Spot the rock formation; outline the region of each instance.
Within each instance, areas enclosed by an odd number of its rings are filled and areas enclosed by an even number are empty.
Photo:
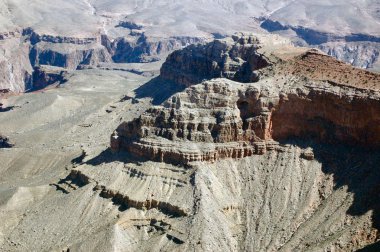
[[[183,50],[176,51],[169,55],[162,67],[160,78],[170,80],[183,85],[188,86],[199,83],[205,79],[218,78],[222,77],[242,82],[249,82],[256,81],[257,77],[254,71],[266,67],[270,64],[267,58],[256,51],[260,46],[256,37],[245,37],[233,36],[232,39],[216,40],[205,45],[192,45],[187,47]]]
[[[112,138],[113,149],[123,148],[138,156],[143,156],[152,160],[183,164],[194,161],[214,161],[220,158],[239,158],[257,154],[263,154],[268,149],[276,148],[276,143],[293,137],[313,139],[317,141],[371,147],[378,147],[380,143],[380,109],[378,85],[380,80],[379,75],[351,67],[315,50],[308,50],[285,60],[283,55],[262,55],[258,39],[242,37],[231,42],[217,40],[204,46],[193,46],[171,54],[161,70],[161,77],[189,87],[184,92],[174,95],[160,106],[153,107],[136,120],[121,124]],[[241,81],[237,82],[225,79],[217,79],[190,86],[204,79],[210,79],[216,76]],[[254,82],[258,82],[242,84],[242,82]]]
[[[0,133],[0,148],[10,148],[14,145],[9,142],[9,138],[1,135]]]
[[[7,37],[3,35],[3,39],[0,39],[0,47],[4,49],[0,51],[0,90],[3,90],[3,92],[24,92],[32,87],[32,76],[33,68],[30,63],[29,58],[29,54],[30,46],[20,41],[21,37],[21,33],[16,31],[14,32],[7,33]]]
[[[276,251],[318,249],[355,250],[379,241],[378,203],[377,196],[378,170],[371,164],[377,159],[380,140],[380,76],[342,63],[316,50],[294,48],[287,46],[267,46],[257,37],[254,43],[242,43],[231,40],[225,40],[173,53],[161,69],[162,77],[187,87],[184,91],[173,95],[161,105],[152,107],[136,119],[121,124],[111,136],[111,147],[114,156],[125,156],[125,160],[112,167],[104,163],[102,170],[94,172],[91,162],[73,171],[70,181],[85,180],[87,185],[96,185],[95,190],[128,209],[155,209],[159,212],[169,214],[171,228],[161,233],[178,239],[175,248],[185,250],[199,249],[210,250],[217,248],[228,250]],[[256,76],[248,82],[237,82],[236,74],[250,58],[238,53],[247,49],[250,56],[264,58],[267,66],[259,67],[252,63],[246,76]],[[229,58],[224,55],[234,55],[234,62],[242,63],[233,68],[222,59],[223,66],[214,63],[214,72],[208,70],[214,60]],[[142,183],[137,194],[130,192],[130,187],[122,185]],[[202,75],[203,82],[196,84],[197,73]],[[213,79],[215,71],[225,78]],[[202,233],[203,228],[214,231],[209,234]],[[198,71],[191,75],[194,66],[199,66]],[[365,188],[360,184],[363,180],[367,181]],[[356,196],[340,189],[346,188]],[[372,218],[364,217],[372,211]],[[155,179],[159,175],[165,182]],[[152,186],[157,189],[151,194]],[[237,50],[241,45],[244,50]],[[110,172],[114,178],[109,179]]]
[[[38,75],[38,72],[41,66],[48,66],[65,68],[64,71],[70,71],[91,66],[95,67],[102,63],[112,63],[149,62],[156,61],[170,52],[174,50],[183,48],[185,46],[203,41],[204,38],[181,36],[176,36],[165,38],[157,37],[148,37],[142,32],[136,32],[124,37],[110,37],[105,34],[94,34],[90,36],[75,36],[53,35],[46,33],[36,31],[32,28],[28,27],[23,29],[17,29],[13,31],[4,32],[0,34],[0,47],[4,49],[0,53],[0,90],[14,93],[18,93],[33,90],[41,87],[41,79],[38,79],[39,83],[33,83],[33,71],[37,71],[34,75]],[[42,86],[46,86],[50,84],[46,82]]]
[[[174,53],[182,57],[177,63],[170,55],[164,76],[153,79],[123,71],[106,76],[92,69],[70,74],[70,83],[64,88],[5,98],[0,109],[1,132],[17,144],[17,148],[1,148],[0,218],[0,251],[68,251],[150,251],[154,248],[163,251],[352,251],[379,246],[380,241],[379,162],[379,75],[349,66],[315,50],[293,47],[279,37],[228,38],[203,46],[218,45],[208,55],[202,47]],[[207,70],[199,69],[203,76],[199,83],[189,83],[197,80],[191,73],[193,55],[198,55],[196,63],[207,67],[210,61],[221,62],[215,70],[225,78],[214,78]],[[265,59],[266,67],[258,67],[252,63],[243,76],[255,76],[250,80],[237,78],[237,72],[252,58]],[[40,66],[41,77],[54,82],[54,74],[59,74],[62,68]],[[157,106],[150,106],[157,90],[167,92],[165,101]],[[179,89],[170,89],[176,80]],[[141,89],[150,91],[141,95]],[[148,82],[141,87],[142,80]],[[110,149],[109,137],[112,132]]]
[[[64,78],[67,73],[67,70],[63,68],[48,66],[39,66],[34,68],[33,77],[32,75],[33,81],[33,90],[42,89],[49,85],[54,84],[54,83],[59,84],[63,83],[68,80]]]
[[[134,3],[124,3],[119,0],[114,0],[108,3],[85,1],[69,1],[57,0],[49,5],[41,7],[39,1],[14,0],[6,1],[2,0],[0,4],[2,11],[0,15],[0,47],[5,54],[13,54],[5,57],[4,63],[0,64],[0,88],[18,93],[33,89],[31,75],[35,66],[44,65],[64,67],[70,70],[83,69],[83,65],[96,67],[100,63],[152,62],[166,57],[168,53],[188,45],[206,41],[212,38],[223,38],[240,30],[264,33],[268,32],[280,34],[291,39],[295,44],[305,46],[317,46],[324,51],[337,58],[359,67],[379,69],[379,56],[380,40],[378,30],[378,4],[368,0],[360,3],[352,2],[344,2],[336,3],[330,0],[322,3],[296,1],[289,3],[285,0],[271,3],[244,0],[236,3],[230,0],[216,1],[207,1],[201,6],[191,1],[186,0],[186,4],[164,0],[153,2],[142,1]],[[220,71],[215,66],[208,66],[214,76]],[[328,15],[322,8],[329,8],[332,13]],[[228,24],[224,22],[226,15],[230,18]],[[223,66],[222,59],[214,60]],[[226,64],[240,64],[225,61]],[[340,13],[343,8],[346,12]]]
[[[379,65],[380,37],[372,34],[353,33],[344,35],[324,31],[324,32],[301,26],[284,25],[280,22],[265,18],[261,18],[261,27],[270,32],[278,33],[291,38],[295,45],[317,47],[326,53],[340,60],[348,63],[354,66],[377,71],[379,70]]]

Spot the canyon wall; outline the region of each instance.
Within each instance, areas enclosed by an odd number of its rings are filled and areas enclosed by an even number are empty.
[[[304,46],[317,47],[329,55],[334,57],[339,60],[346,62],[354,66],[366,69],[372,69],[376,71],[380,71],[379,64],[380,37],[368,34],[353,33],[344,35],[319,31],[305,27],[299,26],[285,25],[278,21],[264,18],[261,18],[261,27],[266,30],[273,33],[281,34],[292,39],[294,44]]]
[[[169,202],[180,209],[187,209],[186,216],[177,215],[174,219],[182,231],[175,234],[179,241],[177,245],[183,250],[211,250],[218,249],[236,251],[355,251],[362,248],[377,248],[379,244],[379,202],[378,198],[379,170],[376,166],[380,147],[380,75],[350,66],[319,51],[285,46],[266,45],[260,37],[253,43],[240,43],[233,39],[220,41],[174,53],[163,66],[161,79],[187,88],[175,94],[158,106],[153,106],[138,118],[121,123],[111,136],[110,142],[111,152],[96,157],[105,165],[98,169],[89,162],[78,168],[84,178],[91,178],[93,184],[102,191],[116,187],[125,193],[113,193],[110,197],[122,206],[132,197],[137,197],[135,187],[133,192],[127,191],[136,183],[142,192],[140,202],[148,207],[155,201]],[[254,73],[256,78],[248,82],[236,82],[235,75],[249,59],[244,52],[250,50],[249,55],[261,55],[266,61],[267,67],[255,68],[253,64],[246,73],[250,77]],[[221,58],[238,62],[233,69],[221,59],[224,67],[211,68],[224,77],[216,79],[209,67],[214,60]],[[165,182],[144,182],[151,174],[164,178]],[[189,183],[178,185],[178,176]],[[195,84],[199,73],[205,79]],[[152,204],[161,212],[167,212],[156,204]],[[179,194],[184,190],[192,190],[194,193]],[[201,67],[192,74],[191,69],[195,66]],[[114,179],[109,180],[109,174],[114,174]],[[168,191],[164,194],[160,193],[163,188]],[[154,194],[149,193],[155,185]]]
[[[230,38],[219,40],[215,40],[205,45],[192,45],[187,47],[183,50],[176,51],[170,54],[161,68],[161,73],[160,78],[170,80],[183,85],[188,86],[199,83],[204,79],[219,78],[226,78],[242,82],[250,82],[254,81],[258,78],[253,71],[266,67],[269,63],[265,56],[258,53],[259,41],[255,36],[245,37],[234,36]]]
[[[65,68],[65,71],[72,71],[90,66],[96,67],[101,63],[133,63],[150,62],[159,60],[173,50],[180,49],[188,45],[197,43],[205,40],[203,38],[180,36],[170,37],[166,38],[162,37],[148,37],[142,32],[134,32],[127,36],[113,38],[106,35],[95,34],[88,37],[72,37],[46,34],[38,32],[29,27],[22,30],[16,30],[12,32],[8,32],[0,34],[0,47],[4,49],[0,58],[0,88],[9,92],[17,93],[46,87],[49,83],[41,84],[41,78],[38,84],[34,84],[33,73],[37,68],[48,66]]]
[[[282,54],[266,56],[259,53],[265,49],[260,46],[259,41],[248,38],[249,43],[220,41],[211,43],[205,46],[191,47],[172,54],[161,70],[161,77],[188,87],[185,91],[174,95],[161,105],[151,108],[135,121],[122,123],[110,139],[113,149],[123,148],[135,155],[172,163],[188,163],[194,161],[209,161],[230,157],[236,158],[265,153],[267,149],[280,148],[278,143],[282,143],[294,138],[311,140],[336,144],[358,145],[375,149],[380,143],[380,96],[379,91],[380,75],[353,68],[317,51],[313,50],[294,55],[286,60]],[[215,77],[214,72],[210,71],[210,66],[215,66],[215,72],[227,78],[234,79],[244,66],[245,62],[251,62],[246,73],[251,76],[255,73],[256,78],[249,83],[245,83],[224,79],[216,79],[191,86],[194,82]],[[224,59],[222,67],[212,63],[216,59]],[[257,61],[258,54],[267,67]],[[225,63],[231,61],[241,63],[234,65]],[[323,67],[332,66],[326,72]],[[234,60],[230,59],[228,55],[234,55]],[[191,72],[195,66],[197,71]]]

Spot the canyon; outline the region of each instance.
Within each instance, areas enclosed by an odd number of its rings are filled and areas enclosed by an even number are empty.
[[[144,248],[160,237],[166,237],[160,248],[164,250],[212,250],[216,248],[224,250],[282,251],[295,250],[317,251],[321,250],[353,251],[378,245],[379,212],[378,189],[378,170],[374,164],[378,158],[379,138],[379,75],[349,66],[315,49],[295,48],[284,42],[268,45],[263,42],[273,38],[242,35],[211,42],[203,46],[191,46],[171,54],[161,68],[162,85],[180,85],[184,91],[176,92],[161,104],[148,109],[135,119],[121,123],[110,137],[110,148],[76,167],[58,187],[70,194],[70,187],[94,186],[100,197],[109,199],[126,211],[147,211],[158,217],[145,219],[158,232],[131,249]],[[139,222],[133,225],[138,229],[123,229],[127,233],[152,232]],[[241,72],[255,77],[248,80]]]
[[[223,250],[234,251],[325,251],[354,251],[379,248],[379,170],[376,165],[379,160],[379,74],[350,66],[314,49],[293,46],[289,40],[276,35],[249,35],[238,33],[233,36],[197,45],[192,45],[170,54],[164,62],[112,64],[72,71],[59,67],[45,66],[35,78],[63,83],[17,96],[7,94],[0,111],[4,148],[0,149],[1,164],[0,169],[0,214],[5,221],[0,226],[0,247],[2,251],[46,250],[95,251],[150,251],[153,246],[158,250],[205,251]]]
[[[226,0],[90,0],[76,1],[0,0],[0,219],[0,251],[369,251],[380,251],[380,169],[380,118],[379,3],[375,0],[335,0],[317,1],[295,0],[268,1]]]
[[[338,59],[359,67],[379,71],[379,38],[378,27],[379,17],[376,11],[379,7],[375,0],[367,0],[358,5],[355,1],[345,1],[316,3],[299,0],[295,1],[226,1],[202,1],[199,5],[192,1],[176,1],[170,2],[162,0],[153,3],[115,0],[105,3],[96,0],[84,1],[69,1],[55,0],[41,8],[37,0],[28,4],[27,1],[3,0],[0,5],[3,10],[0,14],[0,79],[0,89],[12,93],[27,92],[41,88],[41,82],[35,87],[33,73],[35,68],[44,69],[45,65],[64,68],[69,71],[102,65],[158,61],[164,59],[171,52],[191,44],[197,44],[232,35],[237,31],[264,33],[268,32],[276,33],[289,38],[295,45],[317,47]],[[323,9],[328,7],[335,18],[329,18]],[[228,17],[229,21],[222,27],[223,17]],[[359,16],[366,16],[366,22],[361,21]],[[347,9],[347,13],[342,13],[341,9]],[[156,13],[162,13],[161,17],[157,17]],[[64,6],[63,11],[57,6]],[[52,84],[47,81],[44,86]],[[208,12],[213,9],[212,15]]]

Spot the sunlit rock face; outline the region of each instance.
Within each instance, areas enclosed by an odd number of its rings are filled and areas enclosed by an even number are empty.
[[[261,54],[265,47],[256,37],[244,37],[231,40],[214,41],[204,46],[191,47],[171,54],[163,65],[160,78],[189,87],[183,92],[174,95],[161,105],[151,108],[136,120],[124,123],[117,129],[114,146],[124,148],[136,155],[142,155],[151,159],[181,163],[211,160],[230,157],[243,157],[265,152],[266,148],[274,148],[272,140],[279,141],[295,137],[312,139],[322,142],[377,147],[380,141],[378,124],[380,108],[377,87],[379,80],[379,75],[353,68],[315,50],[310,50],[291,57],[285,61],[275,57],[270,62],[270,55]],[[235,80],[216,79],[196,85],[191,85],[205,79],[210,79],[219,75]],[[256,76],[252,79],[246,78],[238,83],[242,68],[247,76]],[[249,79],[251,83],[242,83]]]
[[[118,165],[105,164],[101,173],[113,172],[118,185],[108,182],[88,165],[78,168],[80,175],[74,176],[73,181],[80,177],[96,182],[99,191],[107,193],[110,189],[118,190],[119,196],[110,196],[112,200],[136,198],[148,210],[152,206],[160,212],[176,216],[169,221],[171,228],[161,234],[175,236],[177,242],[169,247],[184,250],[207,250],[220,249],[236,251],[247,250],[257,251],[306,250],[353,250],[378,246],[379,210],[378,191],[379,171],[374,165],[378,159],[380,102],[379,75],[352,67],[316,50],[295,48],[285,44],[267,46],[262,38],[256,38],[253,54],[266,59],[266,66],[249,70],[257,77],[249,82],[240,82],[233,78],[234,74],[214,79],[208,70],[209,64],[198,64],[210,61],[209,54],[203,53],[210,45],[194,47],[171,55],[161,71],[168,82],[183,86],[185,90],[174,94],[160,105],[151,107],[136,119],[124,122],[112,133],[110,146],[115,159],[122,160]],[[128,188],[139,180],[152,181],[153,174],[160,174],[162,181],[172,181],[167,185],[161,185],[158,181],[146,183],[138,189],[145,195],[153,184],[155,192],[147,198],[133,195]],[[200,66],[196,73],[205,73],[202,83],[193,83],[197,80],[187,73],[186,78],[176,78],[185,72],[191,73],[192,64]],[[214,43],[233,49],[236,41],[226,39]],[[242,54],[235,54],[235,62],[243,62]],[[156,203],[161,201],[168,208],[162,208]],[[220,49],[215,45],[216,55],[220,55]],[[190,194],[182,195],[185,190],[193,190]],[[222,54],[231,56],[230,51],[226,50]],[[182,60],[174,60],[179,54]],[[128,203],[119,202],[127,208]],[[184,184],[177,184],[179,178]]]
[[[129,1],[113,0],[104,2],[100,1],[72,1],[55,0],[43,6],[37,1],[0,1],[0,46],[1,50],[0,59],[0,72],[1,88],[10,92],[18,93],[36,89],[33,85],[32,73],[35,67],[46,65],[66,68],[70,70],[96,68],[105,64],[144,63],[162,60],[171,52],[193,44],[203,43],[213,39],[226,37],[241,31],[263,34],[270,32],[289,38],[295,45],[317,47],[332,56],[358,67],[372,69],[377,72],[380,68],[379,57],[380,34],[378,27],[379,17],[378,12],[379,4],[373,0],[357,1],[295,1],[238,1],[232,0],[195,2],[190,0],[182,1]],[[243,62],[224,62],[228,59],[218,59],[212,57],[219,66],[212,65],[208,67],[214,77],[223,77],[234,74],[234,68]],[[246,76],[244,67],[236,78],[247,81],[256,76]],[[217,69],[229,65],[226,69]],[[255,62],[259,65],[266,62]]]

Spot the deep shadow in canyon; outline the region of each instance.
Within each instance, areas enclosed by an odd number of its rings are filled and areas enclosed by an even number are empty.
[[[331,144],[321,143],[307,137],[300,137],[296,138],[292,138],[281,140],[279,144],[291,144],[303,148],[312,147],[315,160],[322,164],[322,171],[326,174],[332,174],[334,179],[334,191],[342,187],[347,186],[347,191],[353,193],[353,202],[346,214],[353,216],[360,216],[372,210],[372,218],[373,228],[380,230],[380,171],[379,167],[380,159],[380,149],[376,148],[342,145],[344,144]],[[368,246],[368,249],[379,248],[380,243],[378,241],[376,244]],[[363,251],[380,251],[378,250],[360,250]]]
[[[274,21],[269,19],[265,19],[260,26],[269,32],[275,32],[288,30],[292,30],[309,45],[317,45],[329,42],[330,41],[336,41],[343,40],[349,42],[375,42],[380,43],[380,37],[372,36],[371,35],[355,33],[344,36],[340,36],[325,32],[322,32],[308,28],[300,26],[296,26],[284,25],[277,21]]]
[[[178,84],[169,80],[162,79],[159,75],[158,77],[154,78],[141,86],[135,90],[136,97],[137,99],[150,97],[151,99],[152,97],[152,104],[154,105],[158,105],[162,103],[170,97],[175,94],[182,91],[186,88],[184,85]]]

